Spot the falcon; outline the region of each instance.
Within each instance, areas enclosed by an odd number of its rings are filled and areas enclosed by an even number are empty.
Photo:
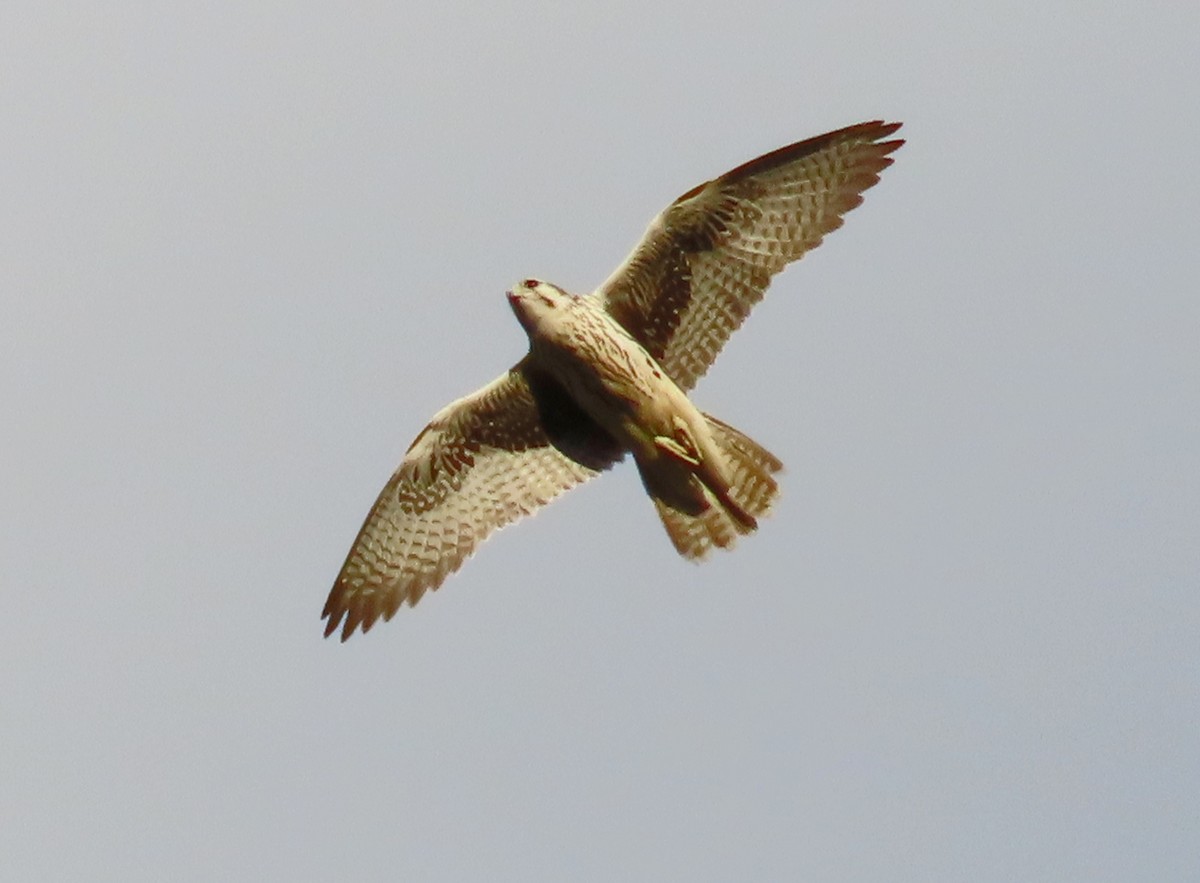
[[[874,120],[779,148],[686,192],[657,216],[627,259],[593,293],[575,296],[548,282],[527,278],[508,291],[508,301],[529,339],[529,351],[514,367],[482,388],[442,409],[415,439],[366,518],[324,606],[325,636],[341,627],[341,640],[391,618],[404,602],[414,606],[427,590],[437,589],[492,532],[527,515],[630,455],[673,545],[684,558],[700,560],[713,548],[730,548],[740,536],[753,532],[778,495],[780,460],[738,430],[699,410],[687,396],[766,290],[773,276],[821,242],[862,199],[903,141],[889,138],[901,125]]]

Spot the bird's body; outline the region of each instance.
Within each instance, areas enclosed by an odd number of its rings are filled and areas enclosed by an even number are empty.
[[[326,635],[342,624],[343,640],[439,585],[494,530],[531,512],[630,454],[679,554],[696,560],[754,530],[778,494],[779,460],[742,433],[697,409],[687,394],[779,270],[819,243],[861,199],[902,141],[880,141],[900,126],[875,122],[850,127],[768,153],[684,194],[655,219],[629,258],[594,293],[576,297],[549,283],[528,279],[509,291],[509,302],[530,340],[529,354],[508,372],[475,393],[444,408],[417,438],[365,521],[325,605]]]
[[[623,451],[632,454],[652,498],[683,514],[696,517],[715,502],[731,517],[739,534],[755,529],[756,519],[730,496],[732,480],[726,454],[719,445],[707,419],[637,340],[603,311],[593,299],[569,295],[550,283],[529,279],[510,290],[509,301],[530,339],[530,364],[555,379],[567,394]],[[773,498],[776,487],[768,471],[759,480],[770,484]],[[679,550],[689,557],[700,557],[685,546]],[[763,499],[760,514],[764,514],[770,501]]]
[[[641,457],[652,457],[657,449],[656,439],[674,437],[682,428],[707,439],[702,416],[681,389],[664,373],[651,355],[630,335],[587,298],[574,297],[545,282],[526,280],[510,292],[510,302],[530,337],[530,359],[541,370],[556,379],[573,401],[625,450]]]

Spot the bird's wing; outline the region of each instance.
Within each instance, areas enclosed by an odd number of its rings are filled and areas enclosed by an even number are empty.
[[[763,295],[773,275],[817,245],[842,223],[842,216],[862,202],[862,192],[874,185],[903,140],[883,140],[901,126],[877,121],[856,125],[784,147],[751,161],[685,193],[655,219],[629,257],[594,294],[604,308],[648,350],[682,389],[690,389],[712,364],[723,345]]]
[[[342,624],[343,642],[360,626],[365,633],[381,616],[389,620],[404,600],[414,605],[427,589],[435,589],[495,530],[533,512],[563,492],[593,476],[621,458],[620,448],[574,406],[552,382],[532,373],[524,361],[492,383],[444,408],[416,438],[365,520],[323,609],[326,637]]]

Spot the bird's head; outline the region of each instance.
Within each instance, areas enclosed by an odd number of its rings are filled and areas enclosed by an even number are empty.
[[[546,333],[548,324],[553,325],[572,304],[575,298],[553,284],[534,279],[527,279],[515,285],[507,293],[508,300],[519,321],[531,338],[536,335],[540,336]]]

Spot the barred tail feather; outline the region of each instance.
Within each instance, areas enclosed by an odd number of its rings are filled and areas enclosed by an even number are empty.
[[[773,476],[783,470],[782,462],[759,444],[741,432],[709,414],[705,415],[710,431],[724,454],[730,473],[730,495],[735,503],[752,516],[763,517],[769,515],[774,501],[779,495],[778,485]]]
[[[655,492],[654,481],[648,481],[644,471],[643,479],[670,539],[681,556],[694,560],[702,560],[713,547],[732,548],[739,535],[751,534],[757,527],[757,518],[768,515],[779,490],[773,475],[782,469],[782,463],[760,445],[734,428],[706,414],[711,434],[722,452],[730,482],[729,488],[716,490],[700,484],[704,504],[691,512],[682,510],[663,499],[668,495]]]
[[[713,547],[729,548],[734,545],[739,532],[746,530],[726,512],[714,498],[710,506],[698,515],[690,515],[673,508],[660,499],[654,497],[654,504],[672,543],[681,556],[696,561],[702,560]]]

